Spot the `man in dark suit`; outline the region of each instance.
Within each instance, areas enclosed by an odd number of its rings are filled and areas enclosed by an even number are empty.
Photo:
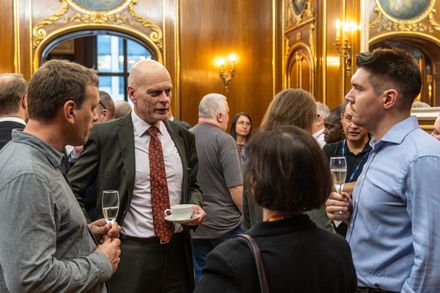
[[[81,203],[87,187],[96,182],[97,190],[97,210],[101,213],[101,194],[103,190],[118,190],[120,195],[120,207],[117,219],[122,228],[121,261],[118,272],[112,278],[109,285],[112,292],[136,293],[153,292],[192,292],[194,284],[191,256],[191,240],[188,226],[195,226],[201,223],[207,214],[201,209],[202,196],[196,181],[198,165],[194,136],[182,127],[167,121],[170,104],[172,85],[170,75],[164,66],[154,60],[142,60],[134,65],[130,74],[128,86],[128,93],[135,108],[131,114],[120,119],[104,123],[95,123],[83,153],[71,170],[68,176],[74,192]],[[194,217],[181,225],[177,224],[171,228],[171,241],[159,233],[159,224],[166,224],[162,210],[158,216],[155,207],[159,199],[154,191],[157,165],[152,164],[158,156],[162,159],[159,163],[164,170],[167,206],[183,203],[192,203]],[[150,146],[159,138],[162,151],[150,157],[153,152]],[[150,133],[153,128],[158,134]]]
[[[11,134],[13,129],[24,129],[25,125],[25,120],[27,120],[27,100],[26,95],[27,87],[27,83],[21,74],[7,73],[4,74],[0,74],[0,149],[11,140]]]

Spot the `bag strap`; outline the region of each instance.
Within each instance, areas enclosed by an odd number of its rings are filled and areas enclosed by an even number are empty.
[[[259,280],[260,285],[261,293],[270,293],[269,287],[266,274],[262,260],[259,248],[256,242],[250,235],[246,234],[237,234],[236,237],[246,242],[250,248],[251,252],[254,257],[257,269]]]

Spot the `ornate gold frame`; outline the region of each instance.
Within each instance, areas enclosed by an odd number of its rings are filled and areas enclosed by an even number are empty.
[[[417,36],[424,39],[428,40],[434,43],[439,46],[440,46],[440,40],[432,35],[415,31],[397,31],[395,32],[389,32],[378,35],[369,39],[368,42],[370,44],[380,41],[383,39],[385,40],[389,38],[389,37],[402,36],[408,36],[412,37]]]
[[[164,63],[163,52],[164,41],[162,29],[155,23],[141,16],[135,11],[134,6],[138,0],[128,0],[116,8],[105,12],[88,11],[85,13],[68,10],[72,7],[78,9],[74,6],[71,6],[71,0],[60,0],[62,6],[58,12],[37,22],[32,29],[33,68],[34,72],[40,65],[42,51],[49,43],[58,37],[71,32],[94,29],[105,29],[128,34],[133,36],[145,43],[152,49],[159,62]],[[66,24],[71,24],[52,31],[48,34],[46,30],[47,27],[58,22]],[[139,28],[139,24],[144,28],[149,29],[149,35],[144,34]],[[128,13],[115,13],[124,10],[122,9],[127,8]],[[114,15],[109,13],[114,11]]]
[[[385,11],[379,2],[379,0],[376,0],[376,6],[381,12],[387,18],[397,23],[415,23],[425,18],[431,11],[435,3],[435,0],[430,0],[430,2],[427,8],[419,15],[413,18],[405,20],[396,18],[386,13]]]
[[[310,18],[314,16],[314,11],[311,7],[311,0],[306,0],[305,7],[303,11],[298,15],[294,12],[294,8],[292,6],[291,0],[288,0],[288,12],[287,19],[285,25],[287,29],[287,31],[292,28],[307,23],[309,19]]]
[[[110,10],[104,11],[97,11],[89,10],[81,6],[74,2],[74,0],[67,0],[68,3],[76,9],[86,14],[90,14],[101,13],[106,14],[104,15],[114,14],[119,11],[126,7],[132,0],[125,0],[123,3],[116,7]],[[137,2],[137,0],[133,1],[136,2]]]

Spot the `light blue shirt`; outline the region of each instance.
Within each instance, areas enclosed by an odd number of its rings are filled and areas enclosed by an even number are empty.
[[[370,143],[372,150],[354,189],[353,198],[353,209],[350,226],[346,237],[351,247],[359,286],[377,287],[394,292],[413,292],[440,293],[440,143],[432,137],[419,128],[415,117],[410,117],[393,126],[379,142],[373,138]]]

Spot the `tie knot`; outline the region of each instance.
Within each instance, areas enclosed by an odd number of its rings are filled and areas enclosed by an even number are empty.
[[[148,136],[149,135],[154,137],[158,137],[157,136],[159,132],[159,129],[157,127],[153,126],[151,126],[151,127],[147,129]]]

